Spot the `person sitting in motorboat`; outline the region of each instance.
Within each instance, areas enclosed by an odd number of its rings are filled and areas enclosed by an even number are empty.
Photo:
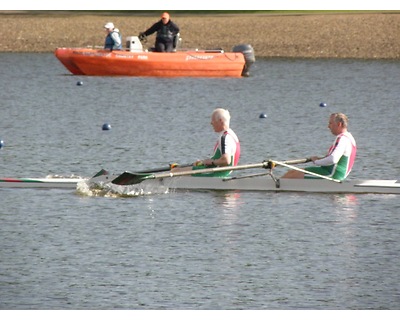
[[[327,155],[322,157],[314,156],[310,157],[310,158],[316,166],[306,167],[306,171],[342,181],[342,180],[346,179],[352,169],[355,160],[357,148],[355,139],[348,130],[348,117],[342,113],[332,113],[329,118],[328,128],[329,128],[332,134],[336,136],[335,140],[329,150]],[[294,170],[290,170],[281,177],[284,178],[292,178],[296,179],[311,178],[313,177],[300,171]]]
[[[187,167],[173,168],[171,172],[194,170],[194,175],[196,170],[206,169],[220,167],[227,167],[227,170],[209,173],[197,174],[202,176],[223,177],[229,176],[231,172],[229,169],[230,166],[237,166],[239,161],[241,148],[240,147],[240,143],[238,138],[234,131],[230,127],[230,113],[227,109],[217,108],[211,113],[211,124],[215,132],[218,133],[218,137],[214,147],[213,154],[210,158],[195,161],[192,167]]]
[[[161,19],[144,32],[139,33],[139,40],[144,40],[148,36],[156,32],[157,32],[155,44],[155,52],[174,52],[174,41],[176,37],[180,30],[178,26],[171,20],[169,13],[165,12],[161,15]]]
[[[122,37],[119,31],[114,25],[112,22],[107,22],[104,27],[107,33],[107,35],[105,39],[105,42],[104,49],[117,50],[122,50]]]

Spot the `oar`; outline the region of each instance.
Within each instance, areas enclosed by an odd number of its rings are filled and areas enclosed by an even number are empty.
[[[193,163],[180,165],[176,163],[172,163],[167,167],[162,167],[153,169],[149,169],[137,172],[140,173],[152,173],[168,171],[176,167],[192,167],[193,165]]]
[[[149,174],[153,173],[169,171],[174,168],[177,167],[192,167],[194,163],[179,165],[175,163],[171,163],[168,167],[164,167],[152,169],[145,170],[136,172],[136,174]],[[120,185],[126,185],[133,184],[128,182],[130,182],[132,173],[128,172],[124,172],[112,181],[112,183]]]
[[[196,174],[210,173],[226,171],[240,170],[258,168],[272,168],[273,162],[269,161],[264,161],[260,163],[243,165],[226,167],[216,167],[204,169],[194,170],[163,173],[158,174],[154,173],[137,173],[125,172],[113,180],[112,183],[120,185],[129,185],[138,184],[148,179],[160,179],[169,177],[184,176]],[[290,160],[281,163],[290,163],[292,164],[305,163],[310,161],[310,159],[301,159],[297,160]]]
[[[311,175],[328,180],[341,183],[341,180],[335,179],[325,176],[316,173],[310,172],[305,170],[291,165],[286,162],[282,162],[273,160],[269,160],[274,164],[282,166],[295,170]]]

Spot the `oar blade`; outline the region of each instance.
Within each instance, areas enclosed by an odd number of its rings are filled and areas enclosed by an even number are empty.
[[[145,173],[135,173],[127,172],[127,171],[116,177],[112,182],[113,184],[120,185],[129,185],[138,184],[147,179],[151,179],[154,178],[154,175],[150,173],[149,174]]]
[[[101,169],[101,170],[92,176],[92,178],[94,178],[109,174],[109,172],[104,169]]]

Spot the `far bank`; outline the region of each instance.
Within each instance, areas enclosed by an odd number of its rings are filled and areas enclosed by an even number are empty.
[[[343,13],[295,15],[247,14],[195,15],[176,14],[170,18],[180,26],[183,40],[183,47],[209,49],[221,48],[227,51],[237,44],[247,43],[252,45],[257,57],[320,58],[392,59],[400,59],[400,14],[389,12],[387,13]],[[105,34],[102,26],[110,20],[121,30],[124,39],[128,36],[137,35],[159,19],[158,14],[153,16],[79,14],[53,13],[42,14],[0,14],[0,20],[5,29],[1,36],[0,52],[52,52],[58,47],[74,47],[103,46]],[[148,38],[151,46],[154,41],[154,35]]]

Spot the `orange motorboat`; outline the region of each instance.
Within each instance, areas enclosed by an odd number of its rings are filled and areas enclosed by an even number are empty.
[[[55,55],[70,72],[75,75],[102,76],[144,76],[167,77],[237,77],[248,76],[251,64],[255,61],[253,48],[249,45],[239,45],[233,48],[232,52],[225,52],[222,50],[177,50],[173,52],[163,52],[163,53],[144,50],[138,38],[139,37],[129,37],[127,43],[129,47],[125,50],[116,50],[112,51],[104,49],[76,48],[56,48]]]

